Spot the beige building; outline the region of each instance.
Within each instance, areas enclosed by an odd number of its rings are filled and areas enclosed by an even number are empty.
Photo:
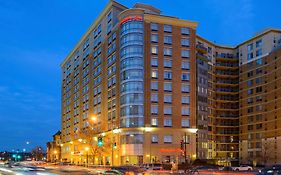
[[[278,122],[279,118],[278,107],[278,57],[280,59],[281,31],[273,29],[267,30],[234,47],[217,45],[195,34],[197,23],[168,16],[161,15],[159,10],[149,5],[137,4],[131,9],[111,0],[80,40],[61,65],[62,71],[62,112],[61,155],[62,161],[78,164],[100,164],[104,165],[139,164],[151,162],[158,162],[169,163],[174,161],[179,163],[196,159],[210,160],[218,164],[227,165],[242,163],[269,164],[281,162],[277,154],[279,141]],[[185,141],[184,147],[180,144]]]
[[[62,139],[62,157],[63,161],[79,164],[108,164],[112,165],[129,164],[139,164],[151,162],[182,162],[196,159],[196,55],[195,44],[197,23],[172,17],[162,16],[159,10],[147,5],[137,4],[130,9],[111,0],[62,64]],[[185,138],[186,148],[186,155],[184,157],[180,142]]]
[[[47,162],[59,162],[63,161],[61,159],[61,133],[59,130],[57,133],[53,135],[53,141],[47,143]]]

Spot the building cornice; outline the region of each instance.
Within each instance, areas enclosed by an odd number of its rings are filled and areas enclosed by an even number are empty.
[[[185,27],[189,27],[193,29],[197,29],[196,28],[198,24],[197,22],[190,21],[186,20],[182,20],[177,18],[167,16],[163,16],[150,14],[144,14],[144,20],[147,22],[153,22],[163,24],[167,24],[176,26]]]

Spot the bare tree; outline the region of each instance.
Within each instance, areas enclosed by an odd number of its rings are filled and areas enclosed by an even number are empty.
[[[44,151],[42,147],[38,146],[37,146],[33,149],[32,149],[31,153],[33,157],[36,161],[43,160],[44,156]]]

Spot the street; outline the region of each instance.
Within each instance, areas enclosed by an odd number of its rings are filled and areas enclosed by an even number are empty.
[[[110,169],[106,168],[89,168],[78,166],[44,166],[38,167],[32,166],[34,167],[26,166],[17,166],[10,168],[6,166],[2,165],[0,167],[0,175],[53,175],[81,175],[102,174],[109,174],[111,173],[109,172],[105,173],[105,172]],[[122,174],[134,174],[151,175],[164,174],[162,175],[169,174],[191,174],[210,175],[214,174],[217,175],[232,175],[230,174],[237,175],[254,175],[258,173],[252,172],[224,172],[218,171],[204,170],[194,173],[173,172],[166,170],[148,170],[141,173],[139,173],[127,172]]]

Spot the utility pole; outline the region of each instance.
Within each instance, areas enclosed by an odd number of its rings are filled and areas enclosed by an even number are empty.
[[[187,162],[187,136],[185,132],[184,137],[184,151],[185,165]]]

